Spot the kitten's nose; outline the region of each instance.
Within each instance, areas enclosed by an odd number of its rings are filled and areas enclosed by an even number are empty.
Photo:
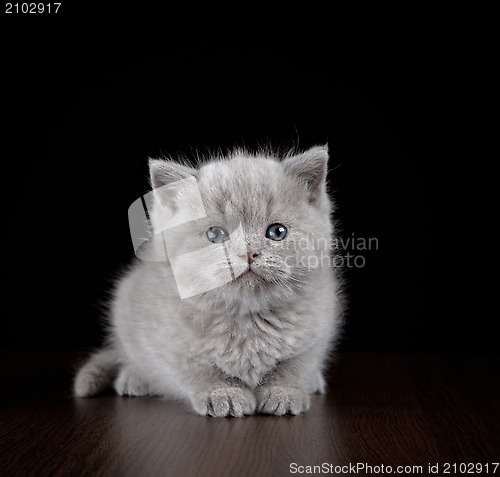
[[[247,252],[247,260],[249,264],[252,264],[255,260],[255,258],[260,254],[253,252],[249,252],[251,251]]]

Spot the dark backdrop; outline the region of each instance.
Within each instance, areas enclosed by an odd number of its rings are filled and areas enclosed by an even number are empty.
[[[70,40],[69,34],[3,34],[2,75],[3,156],[2,161],[2,343],[3,347],[78,348],[99,345],[102,335],[99,319],[115,273],[128,263],[133,254],[126,213],[130,204],[148,189],[147,158],[180,152],[190,155],[195,148],[296,144],[301,148],[328,142],[331,156],[330,185],[337,204],[341,237],[378,238],[378,250],[360,251],[366,262],[364,267],[345,270],[348,309],[344,349],[480,351],[494,346],[492,316],[474,316],[447,305],[457,296],[445,292],[449,273],[445,258],[451,252],[449,237],[438,231],[442,216],[438,205],[447,194],[447,184],[436,179],[448,166],[438,142],[445,128],[443,118],[452,116],[450,92],[455,86],[446,81],[446,73],[437,57],[382,55],[375,51],[354,55],[347,61],[333,48],[175,48],[166,43],[159,56],[145,50],[116,47],[116,43],[87,44]]]

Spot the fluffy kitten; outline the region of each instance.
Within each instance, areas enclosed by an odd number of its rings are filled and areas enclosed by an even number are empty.
[[[310,408],[310,394],[325,391],[324,365],[339,333],[338,281],[333,267],[330,246],[332,237],[331,204],[326,188],[328,151],[326,146],[312,148],[303,153],[286,155],[282,160],[268,153],[253,155],[241,151],[203,163],[196,169],[172,161],[150,160],[150,173],[155,198],[151,216],[154,235],[148,248],[118,284],[111,310],[109,346],[92,355],[79,371],[74,382],[75,396],[92,396],[112,383],[117,394],[133,396],[158,395],[187,400],[198,414],[222,417],[262,413],[279,415],[303,413]]]

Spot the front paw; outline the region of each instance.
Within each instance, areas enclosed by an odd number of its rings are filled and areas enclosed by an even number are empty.
[[[297,415],[307,411],[310,407],[310,397],[308,393],[302,389],[282,386],[264,386],[256,390],[257,398],[257,411],[264,414],[271,414],[281,416],[287,414]]]
[[[197,413],[204,416],[223,417],[231,416],[238,417],[253,414],[255,410],[256,404],[255,396],[249,389],[236,387],[221,387],[209,392],[202,392],[191,395],[191,401],[194,408]]]
[[[120,371],[114,383],[115,392],[122,396],[145,396],[149,394],[149,387],[147,383],[139,374],[136,370],[130,367],[123,367]]]

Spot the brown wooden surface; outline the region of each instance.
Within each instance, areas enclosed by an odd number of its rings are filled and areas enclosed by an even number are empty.
[[[187,406],[155,398],[128,398],[107,394],[92,399],[75,399],[70,394],[70,372],[79,358],[72,354],[4,352],[2,356],[2,380],[0,430],[0,476],[77,476],[81,475],[112,476],[267,476],[305,475],[290,472],[292,463],[307,466],[326,464],[343,465],[362,463],[391,466],[395,475],[396,466],[422,465],[422,473],[415,472],[405,475],[444,475],[444,463],[491,463],[500,461],[500,356],[435,355],[347,354],[341,357],[331,374],[329,394],[313,398],[311,411],[299,417],[252,416],[240,419],[218,419],[195,416]],[[389,473],[360,471],[356,474],[343,473],[337,475],[390,475]],[[439,474],[430,474],[428,464],[441,464]]]

